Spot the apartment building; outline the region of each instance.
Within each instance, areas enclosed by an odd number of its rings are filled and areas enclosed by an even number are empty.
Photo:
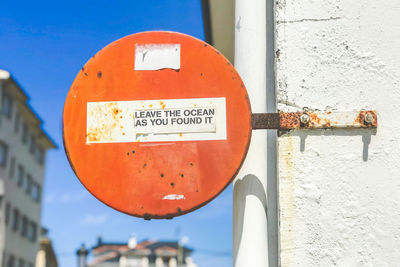
[[[197,267],[191,256],[193,250],[185,246],[176,241],[169,241],[147,240],[137,242],[135,237],[131,237],[127,243],[123,242],[119,243],[105,242],[99,237],[98,242],[91,250],[92,260],[88,265],[86,262],[86,258],[89,252],[83,245],[77,252],[78,258],[78,267],[154,267]]]
[[[138,243],[135,237],[131,237],[127,243],[121,242],[122,243],[104,242],[100,236],[97,243],[91,250],[92,260],[89,264],[86,263],[87,257],[90,251],[86,249],[83,243],[82,246],[76,253],[78,257],[78,267],[163,267],[197,267],[191,256],[193,250],[180,244],[180,242],[174,241],[145,240]]]
[[[38,235],[40,231],[40,223],[42,196],[42,190],[46,153],[48,149],[55,148],[55,144],[42,129],[42,122],[28,103],[29,98],[10,73],[4,70],[0,70],[0,197],[0,263],[2,267],[34,267],[36,255],[39,248]]]

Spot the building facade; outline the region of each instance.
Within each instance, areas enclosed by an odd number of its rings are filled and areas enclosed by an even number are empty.
[[[47,233],[48,235],[48,230],[44,228],[42,228],[42,234],[39,243],[40,247],[36,257],[36,260],[35,267],[58,267],[58,263],[56,255],[54,251],[53,246],[51,240],[48,238]]]
[[[45,160],[47,150],[56,146],[42,129],[42,122],[29,105],[27,96],[9,72],[0,69],[0,199],[0,264],[4,267],[33,267],[39,246],[38,236],[40,231],[40,222]]]
[[[100,237],[97,245],[92,248],[92,260],[87,266],[85,257],[89,252],[83,247],[77,251],[79,267],[153,267],[197,267],[191,257],[192,249],[180,245],[179,242],[156,241],[146,240],[138,243],[135,238],[131,238],[128,243],[109,243],[103,242]]]

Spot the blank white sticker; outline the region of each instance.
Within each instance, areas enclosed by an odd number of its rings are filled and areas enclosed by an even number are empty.
[[[178,70],[180,69],[180,44],[136,44],[135,49],[135,70],[158,70],[168,68]]]

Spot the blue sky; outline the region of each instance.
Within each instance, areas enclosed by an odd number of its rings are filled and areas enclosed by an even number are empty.
[[[181,32],[203,39],[203,31],[200,0],[154,0],[138,1],[71,0],[67,1],[4,1],[1,8],[0,23],[0,68],[10,71],[31,98],[30,103],[45,122],[44,128],[59,145],[59,149],[48,152],[43,202],[42,224],[49,229],[61,267],[76,267],[75,251],[83,242],[90,246],[95,244],[97,236],[101,235],[105,241],[126,241],[132,233],[136,233],[138,239],[174,239],[184,236],[189,236],[189,246],[195,249],[194,259],[201,266],[231,266],[232,226],[232,190],[231,186],[210,204],[192,213],[170,220],[158,220],[146,221],[119,213],[102,204],[85,191],[71,170],[62,148],[62,130],[61,125],[63,104],[70,86],[76,75],[86,61],[99,50],[109,43],[126,35],[148,30],[169,30]]]

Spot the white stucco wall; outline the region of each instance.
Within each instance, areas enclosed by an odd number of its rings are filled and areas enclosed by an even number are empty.
[[[400,1],[344,0],[278,0],[276,4],[276,20],[277,82],[278,108],[282,111],[299,110],[303,107],[322,110],[334,110],[345,111],[365,108],[377,110],[379,122],[378,131],[354,130],[322,130],[296,131],[284,134],[279,139],[279,175],[280,234],[281,266],[400,266],[400,118],[398,114],[400,107]]]

